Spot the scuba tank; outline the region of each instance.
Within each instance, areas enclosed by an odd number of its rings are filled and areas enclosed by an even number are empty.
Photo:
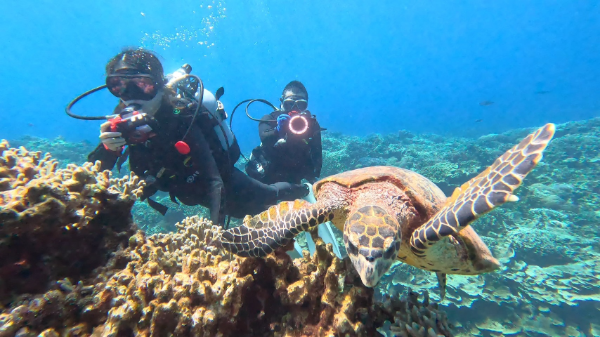
[[[207,90],[201,85],[199,89],[199,83],[196,76],[190,75],[192,68],[189,64],[184,64],[181,68],[166,76],[168,81],[166,85],[174,91],[174,95],[170,100],[177,109],[182,109],[187,108],[193,110],[196,105],[200,102],[205,111],[209,121],[214,124],[213,130],[217,136],[222,147],[227,152],[235,146],[235,137],[227,123],[224,122],[227,117],[223,103],[218,100],[223,94],[224,90],[222,87],[217,90],[217,97]]]
[[[204,90],[202,105],[208,112],[208,118],[216,124],[213,128],[224,150],[229,150],[233,144],[235,139],[231,130],[225,121],[227,115],[225,112],[223,104],[208,90]],[[196,97],[198,98],[199,94],[197,92]]]

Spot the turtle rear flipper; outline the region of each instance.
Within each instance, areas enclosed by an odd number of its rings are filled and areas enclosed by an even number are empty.
[[[312,204],[303,200],[296,200],[292,202],[282,202],[253,217],[249,216],[245,217],[242,225],[222,232],[221,243],[223,248],[239,256],[246,257],[262,257],[272,252],[277,248],[287,245],[293,238],[301,232],[310,230],[316,226],[333,218],[332,206],[322,206],[319,202]]]
[[[440,302],[442,302],[444,300],[446,292],[447,276],[447,274],[439,272],[436,272],[436,276],[438,281],[438,285],[440,290]]]
[[[518,201],[517,197],[511,193],[519,187],[525,176],[533,170],[542,157],[542,153],[553,136],[555,131],[554,124],[549,123],[528,136],[517,145],[503,154],[489,167],[474,178],[455,190],[451,197],[447,200],[443,208],[438,211],[431,219],[414,231],[410,240],[411,249],[416,256],[423,257],[427,249],[443,238],[458,232],[480,216],[503,204],[508,201]]]

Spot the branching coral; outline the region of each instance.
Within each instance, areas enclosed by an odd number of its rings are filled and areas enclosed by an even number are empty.
[[[71,277],[77,279],[106,262],[106,255],[112,251],[130,235],[132,222],[130,212],[132,206],[144,185],[134,175],[120,179],[111,179],[108,171],[100,172],[98,164],[87,163],[81,167],[71,164],[65,169],[57,169],[57,163],[47,154],[42,156],[41,152],[31,152],[22,147],[18,149],[10,148],[6,141],[1,141],[0,146],[0,249],[0,302],[11,302],[13,296],[23,293],[46,291],[48,282],[65,277]]]
[[[419,302],[419,294],[409,289],[406,297],[402,298],[389,296],[385,296],[383,303],[379,306],[393,318],[393,322],[386,321],[382,328],[377,330],[387,337],[421,337],[438,336],[442,335],[448,337],[453,335],[445,313],[439,309],[438,305],[430,302],[428,292],[423,291],[423,301]]]

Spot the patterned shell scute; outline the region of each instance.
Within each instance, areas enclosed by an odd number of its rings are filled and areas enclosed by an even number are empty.
[[[415,172],[401,168],[389,166],[373,166],[348,171],[325,178],[315,183],[314,188],[315,196],[323,185],[330,182],[335,183],[348,188],[354,188],[367,183],[374,182],[389,182],[404,190],[412,199],[429,209],[431,207],[435,211],[446,198],[445,194],[432,182],[423,176]]]

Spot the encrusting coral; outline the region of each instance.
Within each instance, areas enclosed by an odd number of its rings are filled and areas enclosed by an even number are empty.
[[[193,217],[178,223],[178,233],[160,234],[147,237],[140,231],[129,239],[129,248],[115,253],[107,267],[98,269],[96,278],[87,280],[91,287],[80,283],[74,286],[65,279],[49,292],[0,315],[0,336],[18,335],[25,336],[41,333],[45,336],[169,336],[376,336],[376,329],[395,317],[399,328],[407,329],[398,310],[409,310],[412,319],[405,321],[412,333],[397,336],[429,336],[433,334],[451,336],[444,314],[434,313],[435,308],[426,305],[414,310],[415,302],[398,301],[375,304],[372,289],[364,288],[348,260],[339,260],[332,251],[332,247],[316,237],[316,252],[310,257],[307,251],[302,258],[292,260],[282,249],[263,259],[234,257],[220,249],[220,228],[201,218]]]
[[[57,169],[57,162],[47,154],[43,155],[39,152],[31,152],[22,147],[18,149],[10,148],[8,142],[2,140],[0,146],[0,304],[10,303],[16,296],[26,293],[42,293],[46,291],[49,283],[65,277],[78,279],[89,273],[95,268],[105,264],[110,253],[116,250],[119,244],[126,244],[129,236],[134,233],[130,210],[142,190],[143,184],[133,175],[119,179],[111,179],[108,171],[100,172],[99,165],[88,163],[80,167],[71,164],[64,169]]]

